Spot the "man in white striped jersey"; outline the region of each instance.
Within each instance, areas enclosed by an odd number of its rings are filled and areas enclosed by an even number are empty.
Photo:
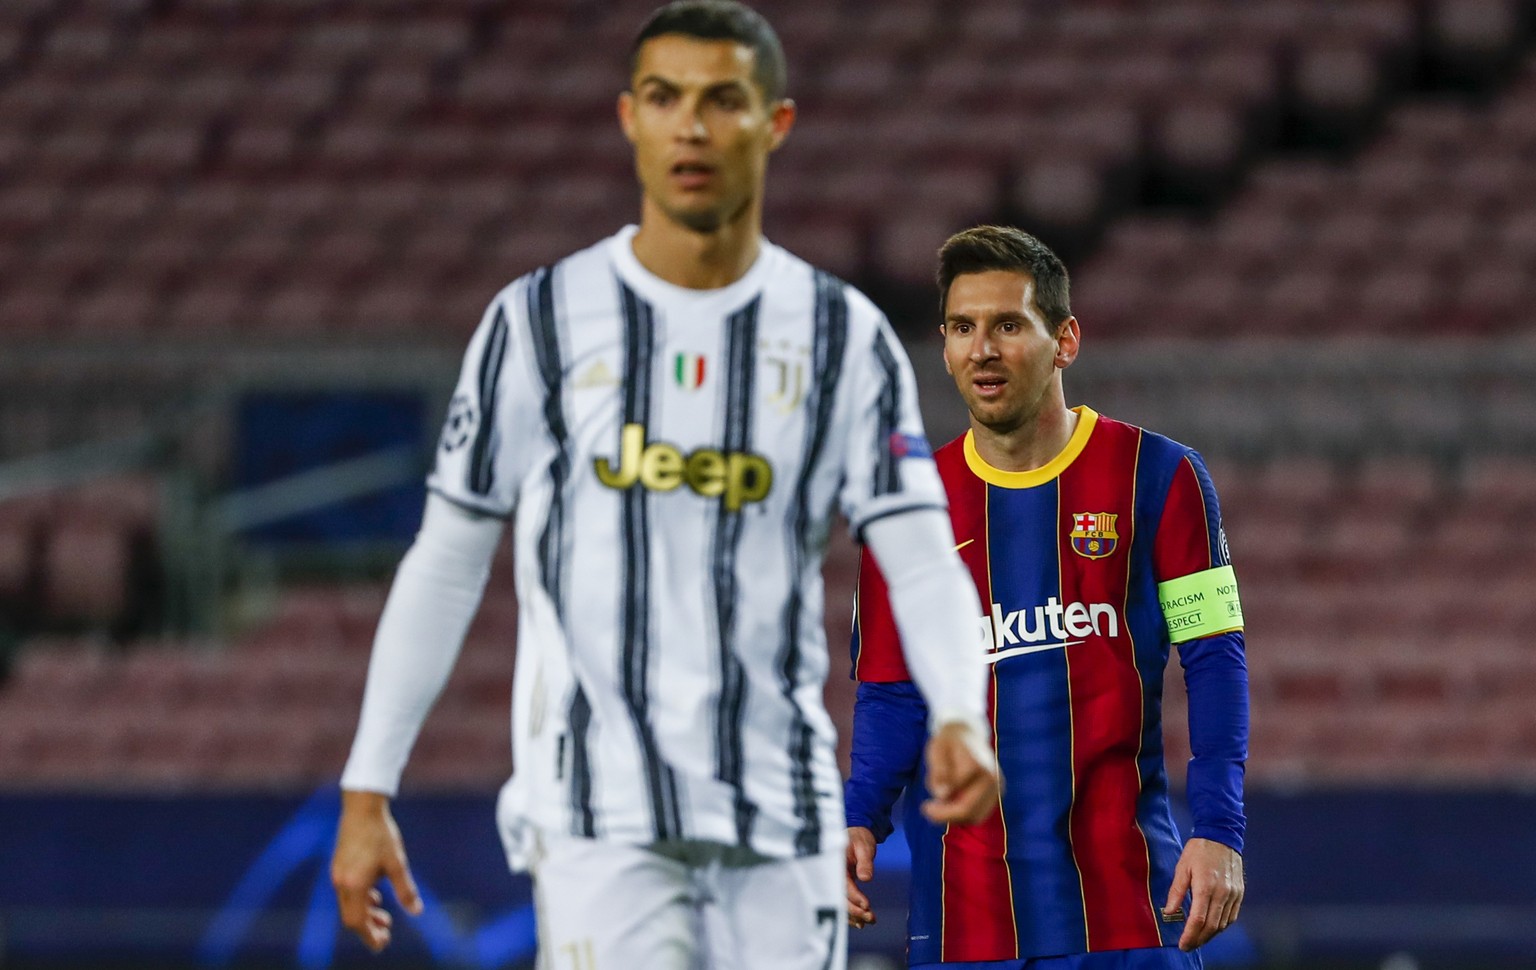
[[[708,965],[814,970],[844,966],[843,822],[834,728],[821,702],[828,660],[822,625],[821,554],[838,509],[887,575],[915,680],[933,712],[930,817],[975,821],[996,805],[997,777],[984,722],[983,669],[973,627],[980,603],[953,547],[942,488],[923,436],[909,364],[883,315],[859,292],[766,241],[760,231],[766,161],[795,121],[778,40],[763,18],[733,1],[683,0],[653,14],[631,49],[631,85],[617,105],[642,189],[641,223],[508,285],[492,302],[470,344],[432,475],[422,529],[401,565],[378,628],[356,741],[342,780],[343,808],[333,870],[344,922],[376,951],[389,942],[391,922],[374,885],[388,877],[408,911],[420,908],[389,806],[412,742],[449,672],[478,601],[504,522],[513,522],[519,626],[512,724],[515,771],[497,806],[510,863],[533,872],[544,966],[587,970]]]

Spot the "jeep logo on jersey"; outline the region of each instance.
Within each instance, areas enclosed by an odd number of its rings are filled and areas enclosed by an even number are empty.
[[[705,497],[722,497],[727,510],[736,511],[746,504],[759,501],[769,493],[773,478],[771,464],[762,456],[743,452],[727,453],[714,449],[702,448],[685,455],[676,446],[663,442],[645,442],[645,426],[631,422],[623,427],[617,464],[606,458],[595,458],[594,467],[599,480],[608,487],[623,490],[638,483],[649,490],[666,492],[686,484],[696,493]]]
[[[1061,648],[1083,642],[1081,638],[1089,636],[1119,637],[1120,620],[1115,609],[1111,604],[1074,602],[1064,605],[1055,597],[1050,597],[1045,605],[1006,613],[1000,603],[992,603],[990,615],[979,618],[982,643],[988,653],[986,662],[991,663],[1009,656]]]

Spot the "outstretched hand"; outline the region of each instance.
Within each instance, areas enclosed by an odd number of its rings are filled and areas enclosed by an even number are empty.
[[[1241,856],[1228,846],[1211,840],[1192,837],[1187,843],[1179,860],[1163,912],[1165,916],[1172,917],[1180,910],[1186,893],[1190,894],[1191,902],[1179,944],[1180,950],[1191,951],[1208,942],[1236,921],[1245,892],[1244,874]]]
[[[998,808],[1000,783],[996,760],[988,739],[964,722],[952,721],[944,724],[929,740],[926,751],[928,770],[927,787],[932,797],[921,806],[923,815],[936,824],[958,823],[971,824],[982,821]]]
[[[387,878],[402,907],[413,916],[421,914],[422,903],[410,871],[400,833],[390,811],[388,797],[374,792],[343,791],[342,808],[331,872],[343,925],[357,936],[373,953],[381,952],[391,941],[392,916],[383,906],[381,893],[376,886],[380,878]]]

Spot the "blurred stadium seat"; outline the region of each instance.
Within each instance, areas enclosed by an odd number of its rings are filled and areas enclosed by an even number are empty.
[[[573,32],[593,29],[566,3],[523,5],[490,22],[467,0],[422,10],[414,6],[197,3],[8,7],[3,55],[16,65],[0,82],[0,105],[14,124],[0,146],[0,166],[32,172],[35,179],[0,183],[0,222],[18,229],[15,259],[43,271],[52,284],[3,294],[9,320],[0,340],[27,340],[67,319],[86,341],[101,328],[182,332],[196,316],[177,297],[189,277],[200,291],[246,288],[248,273],[216,248],[187,243],[189,222],[211,219],[240,236],[265,208],[303,221],[286,229],[307,236],[316,225],[371,233],[370,210],[351,207],[343,199],[382,184],[408,199],[446,178],[499,181],[544,212],[612,213],[631,198],[611,111],[622,73],[609,57],[567,56]],[[932,0],[911,0],[857,12],[795,2],[775,14],[794,57],[805,129],[784,158],[817,159],[811,171],[889,172],[909,186],[945,186],[944,195],[915,199],[865,187],[856,223],[834,218],[828,251],[874,238],[873,252],[833,262],[911,288],[926,283],[916,255],[901,256],[903,231],[873,224],[869,207],[924,210],[931,224],[1016,214],[1060,236],[1073,256],[1084,255],[1105,219],[1125,212],[1140,169],[1170,198],[1216,202],[1256,164],[1258,187],[1281,118],[1338,142],[1367,134],[1377,113],[1389,118],[1385,165],[1412,168],[1416,151],[1436,152],[1442,182],[1466,167],[1497,171],[1500,140],[1467,136],[1485,130],[1529,141],[1528,80],[1506,96],[1509,112],[1401,107],[1414,50],[1427,50],[1453,79],[1482,84],[1493,65],[1511,65],[1526,39],[1518,4],[1435,0],[1421,19],[1407,0],[1338,5],[1302,0],[1237,7],[1208,0],[1171,5],[971,3],[952,19]],[[295,275],[302,261],[278,256],[263,307],[248,323],[280,339],[309,330],[334,333],[332,301]],[[430,239],[412,249],[389,244],[418,234],[410,221],[389,225],[372,271],[387,279],[409,269]],[[1518,275],[1508,273],[1492,306],[1457,306],[1457,315],[1492,333],[1510,328]],[[1358,314],[1363,329],[1376,330],[1421,306],[1387,280],[1372,294],[1386,305]],[[493,201],[484,212],[469,206],[442,215],[446,234],[488,224],[509,211]],[[974,57],[975,45],[1002,51],[1022,37],[1051,38],[1045,57]],[[1467,241],[1468,214],[1460,222],[1407,245],[1450,250]],[[909,171],[862,163],[860,132],[876,133],[880,157],[919,166]],[[391,327],[438,339],[437,323],[415,306]],[[1495,236],[1528,215],[1520,205],[1476,227]],[[1351,179],[1333,178],[1321,206],[1335,210]],[[622,44],[624,17],[612,15],[595,28]],[[953,175],[955,149],[988,176]],[[88,276],[95,288],[66,287],[62,306],[43,292]],[[967,42],[962,57],[931,41],[945,36]],[[1363,172],[1357,184],[1388,187],[1391,178]],[[834,121],[824,140],[812,136],[819,119]],[[72,215],[57,203],[87,193]],[[589,181],[596,170],[615,176],[610,186]],[[463,254],[451,244],[439,250],[444,263]],[[839,57],[815,56],[835,39]],[[506,279],[529,263],[508,264]]]
[[[1527,3],[1438,0],[1128,3],[825,4],[796,0],[772,11],[790,54],[802,122],[773,164],[767,222],[770,237],[885,296],[906,333],[929,329],[934,248],[949,232],[980,220],[1019,220],[1067,253],[1089,346],[1223,339],[1281,346],[1344,338],[1363,361],[1358,375],[1314,383],[1280,416],[1262,393],[1208,388],[1141,395],[1134,418],[1156,427],[1197,410],[1235,432],[1274,438],[1210,450],[1249,604],[1257,723],[1252,774],[1255,783],[1404,778],[1414,746],[1428,746],[1431,777],[1470,781],[1536,765],[1536,726],[1499,727],[1536,668],[1515,634],[1531,621],[1536,559],[1520,531],[1536,523],[1536,421],[1510,375],[1488,375],[1478,447],[1455,448],[1472,423],[1439,386],[1372,398],[1368,347],[1527,339],[1536,324],[1536,82]],[[0,341],[15,361],[224,344],[255,353],[337,347],[459,348],[487,300],[511,278],[633,220],[637,193],[612,108],[624,74],[615,55],[649,5],[635,0],[606,15],[558,0],[489,7],[479,2],[343,4],[6,0],[0,10]],[[160,526],[153,485],[113,481],[89,493],[0,502],[0,603],[35,632],[0,695],[0,777],[9,785],[252,787],[313,784],[339,769],[382,591],[340,584],[286,592],[273,614],[204,653],[174,642],[110,648],[79,629],[120,629],[135,597],[144,545]],[[424,736],[412,784],[491,788],[505,769],[505,700],[516,615],[505,596],[489,598],[449,691],[456,700]],[[144,370],[144,387],[91,405],[95,371],[77,371],[46,401],[0,398],[0,460],[147,422],[186,372]],[[827,597],[833,652],[840,655],[853,572],[851,547],[834,546]],[[151,703],[176,730],[134,724],[132,713]],[[847,722],[848,685],[834,676],[835,710]],[[1436,660],[1440,641],[1456,643],[1457,669]],[[69,717],[87,699],[100,718]],[[1301,443],[1296,426],[1326,428]]]
[[[979,221],[1018,223],[1066,257],[1086,349],[1066,380],[1069,399],[1178,437],[1202,450],[1214,478],[1244,597],[1251,690],[1252,903],[1243,917],[1273,967],[1528,966],[1533,893],[1519,835],[1491,840],[1462,816],[1527,797],[1536,778],[1536,176],[1536,3],[1531,0],[963,0],[779,0],[763,6],[784,39],[799,121],[769,169],[767,236],[866,289],[908,342],[935,444],[966,425],[932,342],[934,252],[948,233]],[[614,111],[631,34],[656,0],[3,0],[0,4],[0,802],[42,805],[145,801],[158,820],[166,793],[228,800],[250,819],[333,784],[347,756],[397,545],[265,549],[219,532],[220,504],[235,486],[234,411],[244,392],[405,391],[436,409],[449,397],[460,352],[491,297],[515,277],[635,221],[639,194]],[[506,777],[517,611],[506,544],[457,666],[415,749],[402,792],[482,802]],[[39,909],[26,893],[54,891],[18,880],[22,909],[0,907],[7,955],[26,965],[29,924],[83,927],[68,944],[120,923],[140,943],[173,923],[203,932],[196,912],[228,888],[207,886],[178,911]],[[845,661],[858,549],[839,531],[827,550],[825,604],[831,671],[826,693],[846,764],[854,690]],[[1164,693],[1166,766],[1178,785],[1190,755],[1182,671],[1170,662]],[[1512,963],[1447,962],[1465,939],[1517,939]],[[442,899],[466,927],[502,904],[499,888],[480,900]],[[261,934],[299,937],[298,908],[261,914]],[[1371,962],[1305,946],[1324,923]],[[1314,855],[1357,831],[1364,863]],[[106,881],[93,843],[78,885]],[[112,905],[139,906],[137,868]],[[1416,892],[1426,904],[1402,915],[1391,904]],[[1427,792],[1435,815],[1403,807]]]

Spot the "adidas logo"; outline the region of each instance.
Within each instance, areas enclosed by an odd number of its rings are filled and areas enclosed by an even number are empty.
[[[579,390],[617,386],[619,382],[618,378],[603,360],[599,359],[595,362],[580,376],[573,383],[574,388]]]

